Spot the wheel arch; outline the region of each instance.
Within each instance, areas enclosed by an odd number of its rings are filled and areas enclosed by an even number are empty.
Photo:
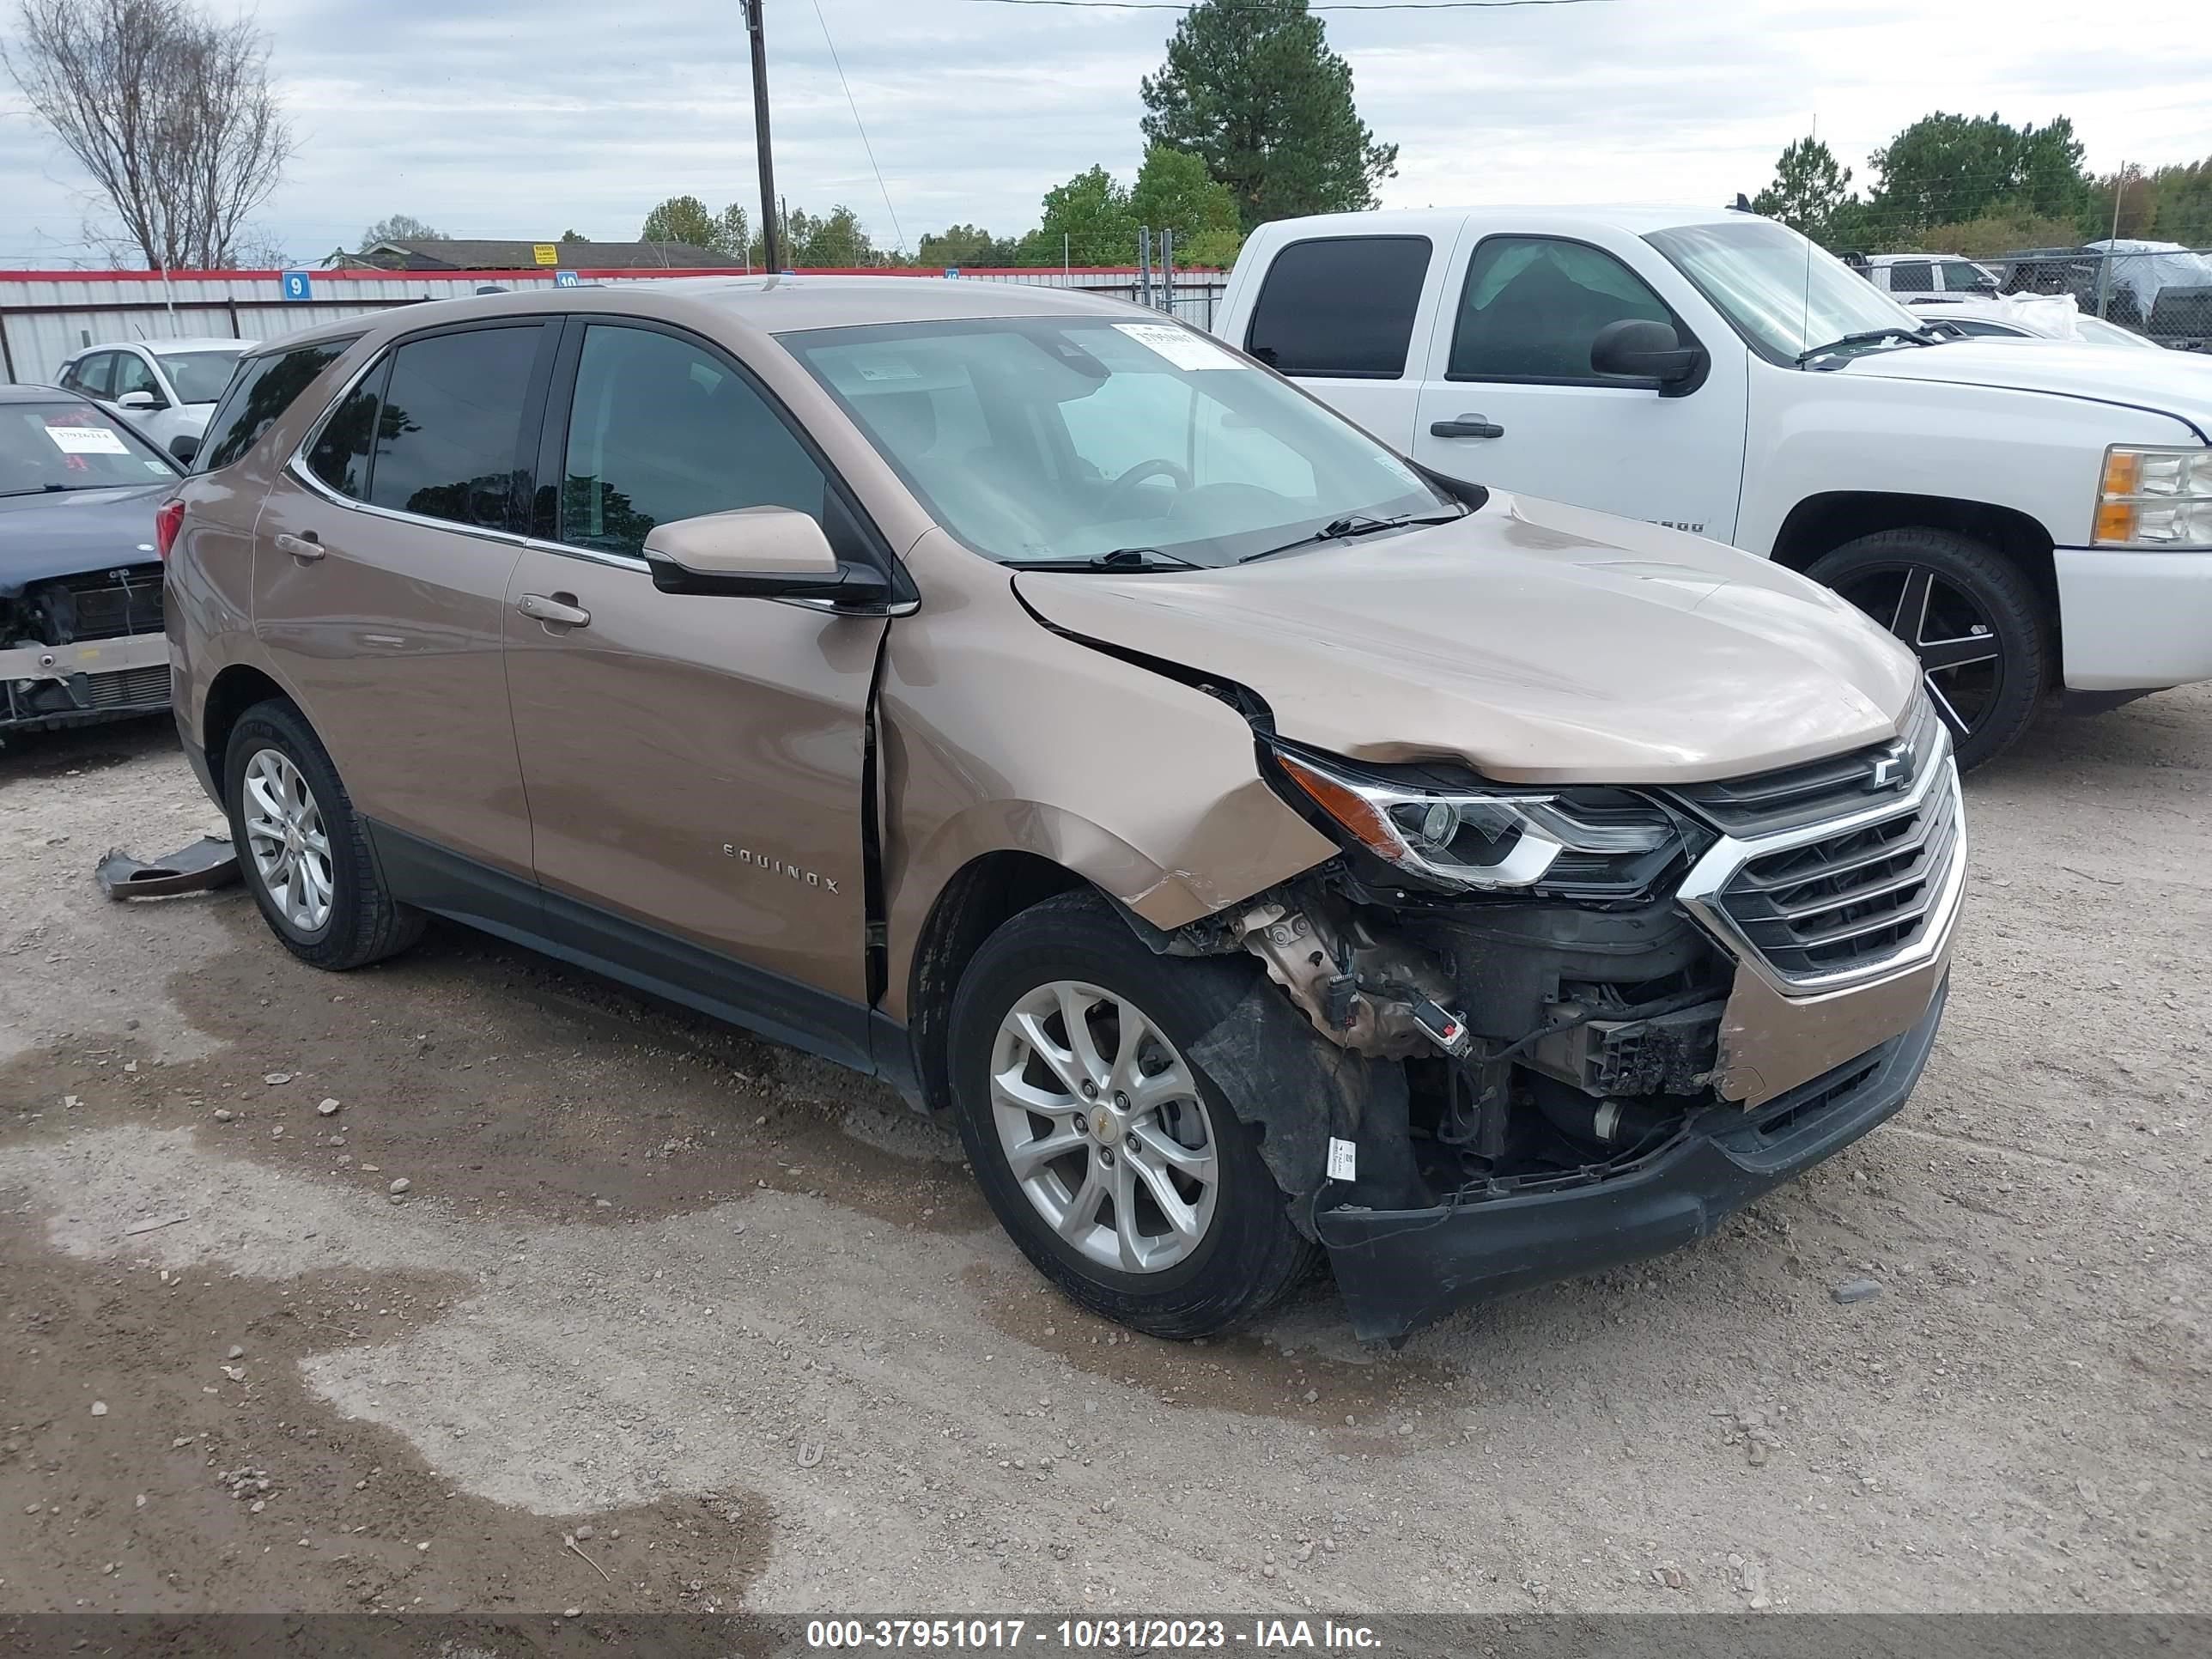
[[[1077,872],[1037,853],[1007,847],[981,854],[957,869],[939,890],[915,939],[906,977],[906,1022],[922,1106],[933,1112],[950,1104],[949,1029],[954,994],[967,967],[988,936],[1013,916],[1063,892],[1100,890]]]
[[[297,709],[299,704],[280,684],[264,672],[246,663],[233,663],[222,668],[210,684],[202,708],[199,732],[210,777],[221,781],[230,735],[240,717],[250,708],[265,701],[281,701]]]
[[[1894,492],[1834,491],[1808,496],[1791,509],[1776,538],[1771,556],[1775,562],[1801,574],[1827,553],[1861,537],[1887,531],[1925,526],[1966,536],[1986,544],[2029,577],[2044,607],[2047,623],[2056,632],[2060,615],[2052,534],[2035,517],[2017,508],[1966,499]]]

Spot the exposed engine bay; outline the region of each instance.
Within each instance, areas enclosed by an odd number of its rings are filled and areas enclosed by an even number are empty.
[[[1272,891],[1221,921],[1200,949],[1242,948],[1262,962],[1269,981],[1260,988],[1282,1019],[1247,1001],[1256,1030],[1199,1050],[1203,1064],[1246,1073],[1308,1067],[1323,1045],[1338,1051],[1305,1094],[1334,1101],[1325,1137],[1269,1120],[1270,1165],[1292,1194],[1317,1192],[1330,1138],[1357,1145],[1356,1173],[1331,1197],[1387,1209],[1419,1208],[1525,1179],[1569,1176],[1633,1157],[1665,1139],[1694,1109],[1714,1104],[1720,1025],[1734,972],[1731,962],[1668,900],[1602,907],[1522,899],[1388,907],[1372,901],[1334,865]],[[1295,1101],[1277,1074],[1248,1097]],[[1282,1028],[1302,1017],[1307,1039]]]
[[[1262,738],[1263,769],[1283,799],[1341,844],[1338,858],[1154,943],[1171,953],[1254,956],[1267,976],[1195,1053],[1264,1123],[1263,1155],[1316,1238],[1324,1208],[1413,1212],[1607,1178],[1676,1139],[1695,1118],[1736,1117],[1910,1025],[1927,1000],[1893,1011],[1861,994],[1876,1027],[1832,1054],[1814,1039],[1791,1040],[1794,1074],[1765,1077],[1744,1061],[1743,1008],[1776,1006],[1774,986],[1815,988],[1906,948],[1956,895],[1956,787],[1942,734],[1923,700],[1898,742],[1757,776],[1674,790],[1501,787],[1453,765],[1364,766]],[[1743,957],[1763,958],[1747,998]],[[1752,943],[1724,949],[1724,932]]]
[[[12,592],[0,592],[0,728],[61,724],[157,709],[167,704],[169,690],[161,568],[156,564],[124,567],[32,582]]]

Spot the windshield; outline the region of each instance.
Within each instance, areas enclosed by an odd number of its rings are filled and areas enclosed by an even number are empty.
[[[1892,329],[1917,331],[1925,324],[1837,259],[1787,227],[1767,219],[1745,218],[1653,232],[1645,238],[1686,276],[1757,350],[1774,362],[1794,363],[1805,353],[1850,337]],[[1891,337],[1858,348],[1865,350],[1911,343]]]
[[[1224,565],[1307,537],[1343,520],[1454,516],[1462,510],[1393,454],[1283,382],[1194,331],[1171,322],[1083,317],[968,319],[820,330],[782,335],[779,340],[838,401],[939,523],[974,550],[1005,562],[1083,562],[1140,549],[1168,562]]]
[[[178,471],[161,454],[94,404],[58,398],[49,402],[0,403],[0,495],[141,485],[169,481]]]
[[[242,343],[238,350],[216,349],[161,354],[159,361],[182,404],[213,403],[220,398],[245,349]]]

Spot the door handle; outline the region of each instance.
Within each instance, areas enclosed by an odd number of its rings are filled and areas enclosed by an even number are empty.
[[[1504,435],[1504,428],[1479,414],[1466,414],[1454,419],[1435,421],[1429,428],[1433,435],[1449,438],[1494,439]]]
[[[319,542],[319,537],[313,531],[298,535],[280,532],[273,538],[277,550],[302,562],[310,562],[324,558],[327,550]]]
[[[518,599],[517,609],[522,615],[553,626],[576,628],[587,626],[591,619],[590,611],[574,602],[574,595],[544,595],[526,592]]]

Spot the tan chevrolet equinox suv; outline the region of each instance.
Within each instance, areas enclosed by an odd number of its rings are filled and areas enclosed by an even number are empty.
[[[1409,463],[1262,366],[1158,314],[1095,297],[971,280],[723,278],[497,295],[408,307],[296,334],[246,359],[158,530],[185,750],[230,820],[253,896],[282,944],[318,967],[348,969],[403,950],[433,915],[459,921],[872,1074],[953,1118],[996,1215],[1036,1267],[1089,1307],[1166,1337],[1212,1333],[1273,1304],[1325,1253],[1360,1334],[1395,1339],[1462,1302],[1669,1248],[1884,1121],[1913,1088],[1937,1029],[1966,863],[1956,767],[1911,655],[1844,603],[1787,571],[1696,537],[1446,481]]]

